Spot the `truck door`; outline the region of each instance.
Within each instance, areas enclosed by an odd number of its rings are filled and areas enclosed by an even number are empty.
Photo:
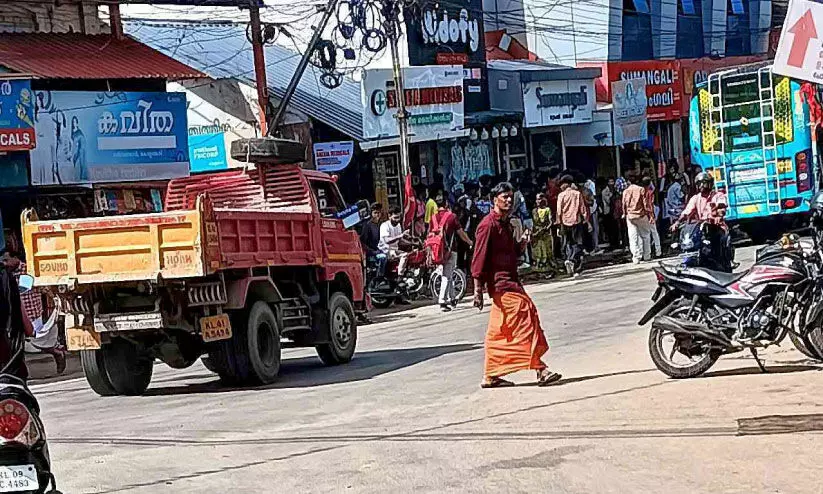
[[[346,205],[335,183],[329,180],[315,179],[310,179],[310,183],[315,202],[321,217],[322,240],[325,258],[328,263],[339,263],[356,264],[362,260],[358,234],[344,228],[342,220],[337,215],[346,209]]]

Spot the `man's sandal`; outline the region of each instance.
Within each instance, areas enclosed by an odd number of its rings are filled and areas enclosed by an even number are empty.
[[[552,384],[556,383],[562,378],[561,374],[549,371],[548,369],[543,369],[545,370],[540,371],[538,378],[537,385],[541,387],[548,386]]]
[[[493,377],[481,383],[481,388],[485,389],[507,387],[512,387],[516,385],[513,382],[505,380],[501,378],[497,377]]]

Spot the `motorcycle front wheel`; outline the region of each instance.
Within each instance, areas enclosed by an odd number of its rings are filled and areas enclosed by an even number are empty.
[[[372,305],[377,308],[384,309],[389,307],[392,303],[393,297],[385,295],[387,289],[389,291],[390,284],[384,277],[376,277],[369,280],[367,284],[367,292],[371,299]]]
[[[682,337],[653,326],[650,331],[648,343],[650,355],[656,367],[662,372],[671,378],[680,379],[695,377],[705,373],[719,358],[722,352],[712,348],[708,342],[696,341],[692,338]],[[708,321],[703,307],[695,307],[693,313],[689,316],[690,301],[683,299],[675,301],[662,311],[659,315],[665,315],[673,318],[704,323]]]

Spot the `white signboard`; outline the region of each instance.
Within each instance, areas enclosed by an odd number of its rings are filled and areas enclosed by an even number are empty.
[[[613,98],[614,140],[615,145],[622,145],[630,142],[645,141],[648,136],[646,82],[645,78],[635,78],[611,82],[611,91]]]
[[[592,122],[595,105],[595,92],[593,80],[562,80],[554,81],[529,82],[523,85],[523,101],[526,127],[539,127]]]
[[[334,142],[316,143],[313,145],[314,157],[314,162],[318,171],[327,172],[334,172],[342,170],[348,166],[352,160],[354,149],[354,145],[353,141],[342,141],[340,142]]]
[[[823,83],[823,51],[818,34],[823,35],[823,4],[808,0],[790,0],[787,12],[775,58],[773,68],[775,73],[817,83]]]
[[[409,117],[409,132],[414,141],[427,141],[464,136],[463,66],[421,66],[403,68],[406,107]],[[389,138],[399,136],[399,130],[396,118],[398,100],[391,69],[370,69],[365,71],[362,84],[362,95],[364,111],[363,120],[363,130],[365,139]]]

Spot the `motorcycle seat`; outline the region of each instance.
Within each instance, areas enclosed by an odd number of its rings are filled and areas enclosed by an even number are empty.
[[[666,270],[680,276],[687,276],[701,279],[715,283],[722,286],[727,286],[732,284],[742,278],[747,272],[730,273],[712,270],[704,268],[684,268],[674,269],[670,268]]]

